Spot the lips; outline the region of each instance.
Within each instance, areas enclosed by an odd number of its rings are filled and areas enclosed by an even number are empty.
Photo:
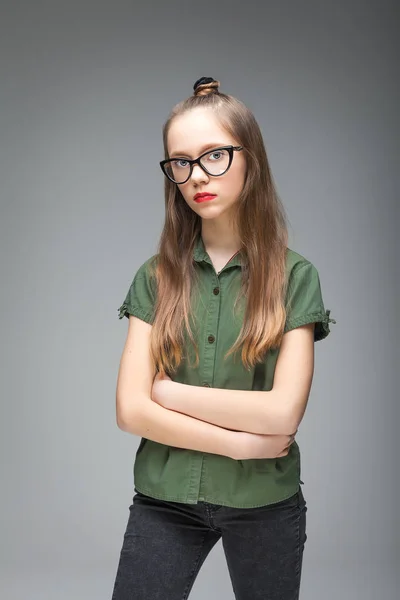
[[[196,202],[200,202],[210,200],[216,197],[216,195],[207,193],[200,193],[202,194],[197,194],[193,197]]]

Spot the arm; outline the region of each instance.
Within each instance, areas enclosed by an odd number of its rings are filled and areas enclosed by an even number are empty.
[[[150,353],[150,338],[152,325],[133,315],[130,315],[127,339],[122,353],[118,375],[116,394],[116,415],[118,427],[122,430],[151,440],[162,444],[223,455],[233,458],[234,451],[238,451],[236,443],[241,436],[237,433],[195,419],[166,409],[152,401],[152,394],[156,372]]]
[[[171,411],[176,411],[219,426],[252,433],[265,434],[288,434],[293,433],[286,418],[285,407],[282,396],[275,390],[268,391],[238,390],[219,388],[209,388],[178,383],[171,381],[165,381],[159,397],[155,398],[157,403]]]
[[[149,398],[143,396],[135,402],[135,412],[118,425],[122,430],[162,444],[216,454],[234,458],[237,448],[237,438],[234,432],[173,411],[168,410],[154,402]]]
[[[283,336],[274,376],[274,383],[272,391],[248,391],[192,386],[171,381],[163,381],[163,388],[158,388],[163,392],[156,395],[155,401],[167,408],[219,426],[252,433],[267,434],[292,434],[297,430],[305,411],[311,387],[314,365],[314,322],[289,331]]]

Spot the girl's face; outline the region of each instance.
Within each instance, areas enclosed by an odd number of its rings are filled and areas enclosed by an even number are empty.
[[[192,174],[186,183],[176,184],[190,208],[204,219],[214,219],[223,215],[227,215],[239,196],[245,180],[246,166],[244,151],[234,151],[231,166],[225,174],[215,177],[206,173],[198,164],[194,165]],[[168,154],[170,158],[194,159],[209,150],[210,154],[214,148],[229,145],[235,146],[240,145],[238,141],[230,136],[219,124],[211,109],[197,108],[174,119],[168,134]],[[194,198],[195,194],[204,192],[217,195],[213,200],[204,202],[196,202]]]

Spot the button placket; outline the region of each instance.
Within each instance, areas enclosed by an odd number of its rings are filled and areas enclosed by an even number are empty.
[[[207,337],[207,342],[204,349],[204,380],[203,387],[212,387],[212,383],[208,383],[213,377],[215,366],[215,357],[216,345],[215,347],[216,336],[210,333]],[[220,304],[220,287],[214,285],[210,302],[207,321],[206,325],[206,329],[213,331],[216,331],[218,326],[218,319]]]

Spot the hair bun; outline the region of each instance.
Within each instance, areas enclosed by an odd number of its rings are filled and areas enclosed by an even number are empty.
[[[220,82],[211,77],[200,77],[195,83],[193,87],[195,96],[206,95],[212,93],[218,93],[219,89]]]

